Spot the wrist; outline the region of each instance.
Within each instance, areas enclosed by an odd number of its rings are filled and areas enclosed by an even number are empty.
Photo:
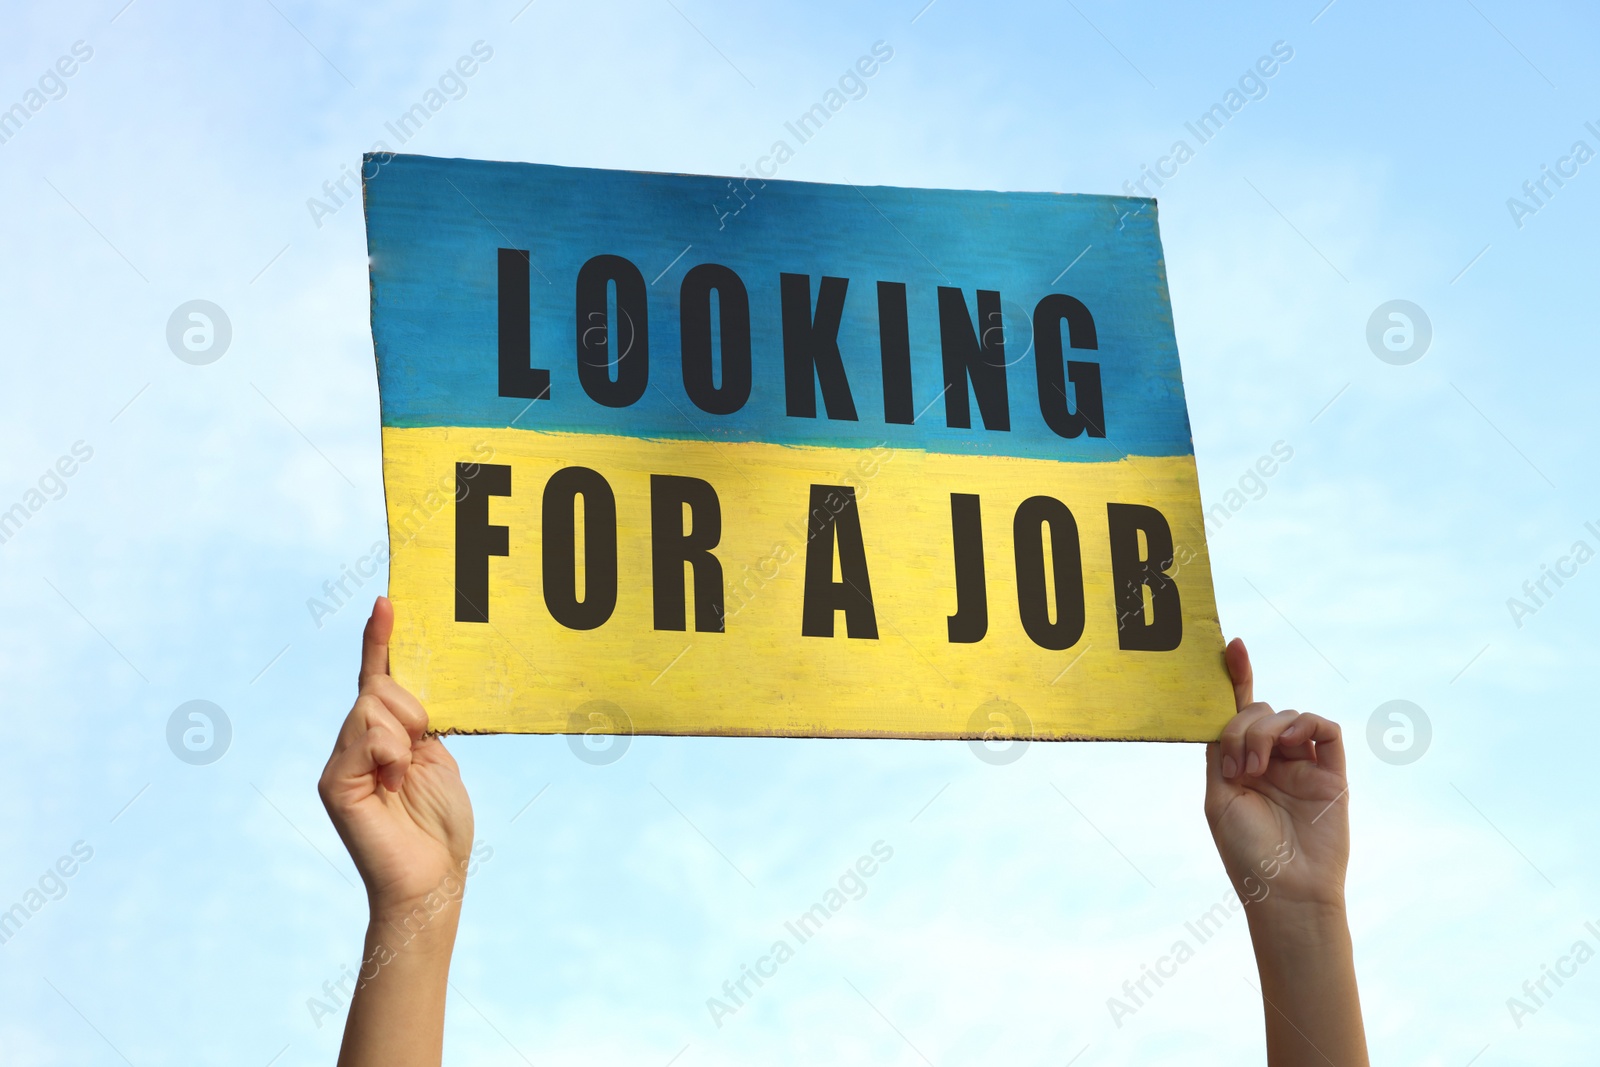
[[[1246,909],[1257,962],[1264,967],[1286,960],[1300,961],[1308,957],[1321,957],[1330,953],[1349,954],[1352,948],[1346,911],[1342,901],[1292,901],[1270,898]]]
[[[440,955],[448,958],[453,948],[459,924],[461,900],[431,898],[422,901],[387,903],[373,902],[370,907],[367,940],[369,953],[392,957],[403,954],[424,957]]]

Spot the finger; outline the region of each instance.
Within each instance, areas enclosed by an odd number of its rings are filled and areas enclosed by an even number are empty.
[[[1241,711],[1247,706],[1254,702],[1253,691],[1253,671],[1248,652],[1242,639],[1234,638],[1225,648],[1225,661],[1233,685],[1236,701],[1236,711]]]
[[[396,716],[386,706],[383,701],[376,693],[368,691],[359,695],[351,711],[342,725],[335,749],[337,753],[357,742],[374,726],[381,726],[390,729],[409,745],[411,738]]]
[[[1258,719],[1249,726],[1245,733],[1245,775],[1257,777],[1265,773],[1273,755],[1273,750],[1281,735],[1300,718],[1300,713],[1293,710],[1285,710],[1274,715]]]
[[[411,746],[408,739],[404,742],[396,741],[392,728],[376,727],[368,734],[373,767],[377,775],[378,784],[396,793],[403,783],[412,760]]]
[[[428,727],[428,715],[420,701],[408,690],[386,674],[370,676],[364,683],[362,692],[377,696],[413,741],[419,740],[426,734]]]
[[[1244,741],[1246,732],[1257,720],[1273,715],[1273,709],[1262,701],[1245,705],[1224,728],[1218,742],[1220,749],[1220,772],[1223,778],[1232,779],[1237,777],[1245,765]]]
[[[335,790],[370,779],[375,789],[380,786],[396,792],[403,783],[412,759],[410,742],[395,727],[382,725],[371,728],[333,757],[324,772],[322,783],[324,799],[328,798],[330,790]]]
[[[1208,808],[1214,799],[1231,795],[1230,783],[1226,782],[1222,772],[1223,766],[1222,746],[1219,741],[1205,744],[1206,782],[1206,799]]]
[[[1212,742],[1205,745],[1206,782],[1203,806],[1208,822],[1212,821],[1217,813],[1225,806],[1225,798],[1228,791],[1221,774],[1221,766],[1220,743]]]
[[[365,683],[370,676],[388,674],[388,647],[394,620],[392,604],[387,597],[379,596],[376,600],[363,634],[362,657],[357,686]]]
[[[1281,737],[1274,755],[1278,760],[1287,762],[1300,761],[1314,761],[1316,757],[1314,745],[1308,744],[1285,744]]]
[[[1279,744],[1292,743],[1297,746],[1314,744],[1317,763],[1342,778],[1346,775],[1346,763],[1341,729],[1337,723],[1316,714],[1302,714],[1279,739]]]

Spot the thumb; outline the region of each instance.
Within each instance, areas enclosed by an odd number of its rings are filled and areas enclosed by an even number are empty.
[[[361,663],[357,687],[364,686],[368,678],[375,675],[387,675],[389,670],[388,655],[390,638],[393,630],[394,616],[392,604],[386,596],[378,596],[376,600],[363,634]]]
[[[1234,638],[1225,648],[1225,661],[1234,689],[1236,701],[1236,711],[1240,711],[1253,702],[1253,671],[1249,654],[1242,639]]]

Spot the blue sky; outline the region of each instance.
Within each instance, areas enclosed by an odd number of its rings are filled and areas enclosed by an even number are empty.
[[[480,40],[494,55],[405,147],[425,154],[736,175],[879,40],[895,55],[781,174],[821,182],[1119,193],[1281,41],[1294,55],[1157,193],[1203,496],[1216,503],[1280,440],[1294,456],[1212,534],[1222,627],[1251,641],[1263,698],[1338,717],[1350,742],[1354,833],[1350,904],[1373,1059],[1434,1065],[1580,1061],[1600,997],[1600,963],[1589,963],[1518,1027],[1505,1003],[1600,921],[1600,869],[1582,834],[1596,816],[1586,732],[1600,565],[1586,565],[1519,621],[1506,602],[1600,527],[1592,407],[1600,376],[1589,350],[1600,162],[1588,162],[1518,221],[1506,202],[1584,141],[1598,151],[1593,12],[1574,4],[1236,4],[1224,11],[1090,0],[1065,5],[819,4],[778,12],[729,3],[395,5],[365,9],[280,1],[223,6],[109,2],[6,6],[0,106],[51,95],[0,148],[0,315],[6,324],[0,505],[52,495],[0,549],[0,659],[11,762],[1,781],[0,906],[19,901],[80,841],[93,854],[0,950],[0,1047],[18,1064],[329,1063],[341,1018],[314,1020],[306,1003],[358,959],[365,901],[312,787],[352,692],[360,606],[314,625],[304,602],[383,535],[378,423],[359,204],[314,219],[307,205]],[[1261,1016],[1243,922],[1228,926],[1119,1029],[1104,1003],[1228,891],[1201,816],[1201,751],[1179,745],[1041,745],[998,767],[958,744],[640,738],[607,766],[578,760],[562,737],[453,739],[491,856],[472,880],[455,966],[446,1048],[451,1062],[704,1064],[1233,1062],[1259,1057]],[[879,840],[895,852],[852,903],[736,1015],[715,1026],[704,1003]],[[1382,761],[1364,742],[1370,715],[1393,698],[1417,703],[1432,724],[1432,745],[1409,765]],[[194,298],[223,307],[233,338],[220,360],[195,367],[167,348],[168,316]],[[233,738],[217,763],[186,765],[167,746],[168,717],[195,698],[224,708]],[[1420,360],[1392,366],[1367,346],[1369,316],[1395,298],[1423,308],[1433,339]],[[93,54],[60,81],[44,76],[81,40]],[[93,454],[59,482],[45,474],[79,442]]]

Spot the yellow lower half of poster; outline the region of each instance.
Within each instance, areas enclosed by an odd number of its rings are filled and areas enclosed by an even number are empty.
[[[384,428],[383,450],[390,537],[390,593],[398,619],[391,649],[391,673],[423,701],[436,731],[860,737],[1213,740],[1232,714],[1193,457],[1133,457],[1105,464],[929,453],[892,447],[857,449],[675,440],[479,428]],[[547,562],[543,538],[546,486],[557,472],[574,466],[595,471],[615,498],[615,606],[590,630],[563,625],[548,600],[547,575],[562,570],[561,558]],[[1168,652],[1120,647],[1107,503],[1156,508],[1170,526],[1182,637]],[[711,553],[720,569],[722,632],[697,628],[694,570],[681,561],[662,580],[683,590],[677,629],[656,629],[651,476],[699,479],[714,490],[721,532]],[[1076,524],[1083,630],[1068,648],[1043,648],[1023,622],[1014,531],[1019,506],[1037,496],[1062,502]],[[845,486],[853,498],[876,638],[848,636],[846,611],[836,612],[831,637],[804,635],[807,580],[808,514],[817,498],[841,503]],[[509,467],[509,494],[487,496],[487,524],[504,528],[504,554],[487,555],[486,621],[458,621],[457,484],[470,496],[498,466]],[[1052,623],[1074,610],[1076,578],[1058,583],[1066,528],[1034,520],[1029,573],[1044,575],[1022,593],[1049,606]],[[573,546],[566,554],[566,600],[596,602],[587,571],[609,564],[585,559],[592,536],[585,518],[604,514],[604,504],[568,494],[565,515]],[[966,537],[968,597],[959,607],[952,493],[981,518],[982,586],[971,583],[977,540]],[[839,580],[850,524],[840,518],[825,578]],[[690,537],[706,513],[681,504],[670,510]],[[953,643],[949,618],[960,615],[967,640]],[[1158,606],[1147,587],[1139,591],[1152,618]],[[981,639],[971,640],[976,615],[986,615]]]

